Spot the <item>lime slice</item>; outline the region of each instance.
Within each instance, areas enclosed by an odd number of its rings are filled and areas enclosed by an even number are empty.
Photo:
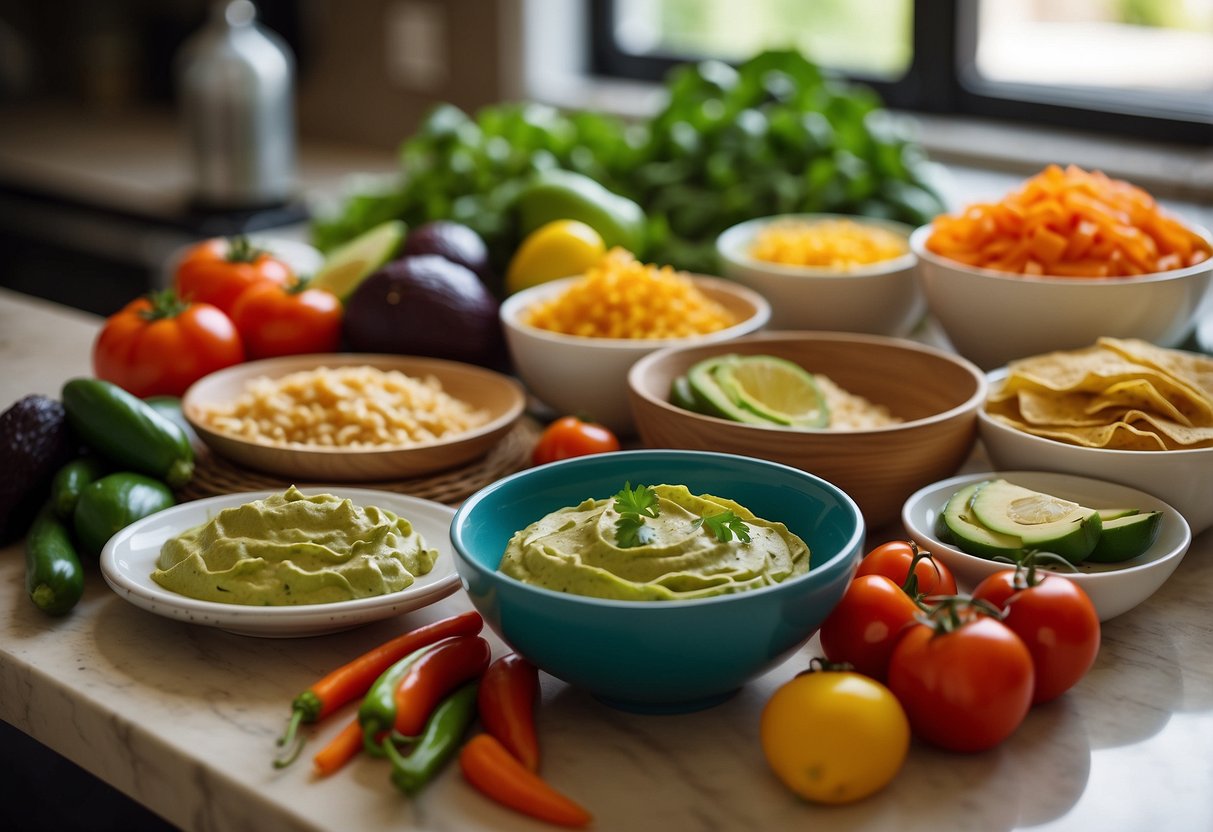
[[[736,361],[719,368],[716,373],[716,379],[721,388],[742,408],[779,424],[802,428],[820,428],[828,425],[829,412],[824,398],[812,375],[793,362],[773,356],[739,356]]]
[[[729,395],[719,384],[719,377],[724,368],[731,366],[740,359],[735,354],[712,357],[699,361],[688,370],[687,378],[693,399],[699,405],[698,410],[711,416],[745,423],[771,426],[775,423],[742,406]]]
[[[308,284],[310,288],[319,288],[330,292],[345,302],[365,279],[392,258],[400,248],[406,233],[405,223],[393,219],[376,226],[332,251],[321,268],[316,273]]]

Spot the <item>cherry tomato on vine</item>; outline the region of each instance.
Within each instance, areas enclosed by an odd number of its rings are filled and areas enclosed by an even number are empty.
[[[905,712],[890,691],[881,683],[856,673],[826,669],[802,673],[777,689],[763,709],[760,725],[761,744],[769,765],[782,782],[796,794],[813,801],[834,804],[853,802],[878,791],[894,778],[902,766],[908,750],[910,734]]]
[[[253,359],[307,353],[326,353],[338,350],[342,331],[343,307],[336,295],[321,289],[308,289],[304,281],[288,287],[271,281],[261,281],[247,288],[236,300],[232,308],[231,317],[244,342],[248,358]]]
[[[1016,570],[1007,569],[988,576],[973,591],[973,598],[983,599],[1006,612],[1002,623],[1020,637],[1031,654],[1035,672],[1033,704],[1047,702],[1063,694],[1079,681],[1093,665],[1099,650],[1101,635],[1099,618],[1087,594],[1075,583],[1061,576],[1037,577],[1033,568],[1017,577]]]
[[[875,574],[884,575],[898,585],[904,586],[908,578],[911,563],[920,551],[914,542],[898,540],[888,542],[876,547],[863,558],[857,571],[856,576]],[[945,595],[957,594],[957,584],[949,568],[939,560],[924,552],[923,557],[916,563],[914,570],[917,580],[917,590],[922,596]]]
[[[263,281],[286,285],[293,281],[294,275],[290,267],[264,250],[256,249],[244,236],[231,239],[216,238],[203,241],[187,251],[176,268],[175,288],[182,299],[213,304],[226,314],[230,314],[237,299],[251,285]]]
[[[1006,739],[1018,728],[1031,706],[1035,675],[1031,655],[1021,639],[1000,621],[982,614],[963,603],[944,602],[930,613],[929,623],[919,623],[907,630],[892,653],[887,684],[906,710],[913,732],[925,741],[951,751],[974,752],[989,749]]]
[[[621,446],[616,436],[607,428],[599,424],[586,421],[574,416],[566,416],[553,421],[542,433],[535,446],[532,458],[534,464],[538,465],[567,458],[619,450]]]
[[[921,607],[895,583],[884,575],[865,575],[855,578],[848,587],[839,603],[824,621],[819,631],[821,648],[830,662],[850,664],[857,672],[881,681],[887,677],[888,667],[893,650],[906,628],[913,624]]]
[[[168,290],[134,300],[107,320],[93,346],[92,359],[95,377],[114,383],[140,398],[156,395],[181,396],[194,381],[214,371],[244,361],[244,350],[236,328],[224,313],[209,304],[184,302]]]

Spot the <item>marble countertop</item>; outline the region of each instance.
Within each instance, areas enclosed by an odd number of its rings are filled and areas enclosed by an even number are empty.
[[[1175,574],[1151,600],[1104,625],[1102,647],[1094,668],[1078,686],[1054,703],[1035,708],[1013,738],[990,752],[958,756],[915,743],[903,770],[886,791],[850,807],[828,808],[801,802],[768,772],[758,741],[758,715],[771,692],[817,656],[816,638],[790,661],[751,684],[723,705],[694,714],[656,717],[618,712],[547,676],[538,721],[546,778],[594,812],[596,829],[656,830],[813,829],[1085,830],[1213,829],[1213,612],[1213,530],[1198,536]],[[329,780],[313,781],[306,758],[280,772],[269,765],[293,697],[327,671],[401,631],[470,607],[462,593],[403,617],[330,636],[284,640],[250,638],[153,616],[121,600],[92,569],[81,604],[63,619],[45,617],[25,597],[20,544],[0,550],[0,718],[77,763],[185,830],[340,830],[378,828],[418,830],[535,830],[548,828],[498,807],[468,787],[452,765],[414,801],[394,791],[384,762],[361,758]],[[66,377],[88,373],[88,353],[99,319],[0,290],[0,410],[30,391],[55,395]],[[316,750],[351,717],[352,705],[312,731],[309,749]],[[506,648],[490,635],[496,655]],[[982,467],[980,451],[967,467]]]

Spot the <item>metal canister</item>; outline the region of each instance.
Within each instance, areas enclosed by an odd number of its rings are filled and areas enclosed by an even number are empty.
[[[283,39],[256,22],[256,9],[249,0],[225,0],[213,5],[209,23],[187,40],[177,57],[176,75],[180,106],[192,159],[194,196],[197,203],[210,208],[244,209],[281,205],[295,194],[294,58]]]

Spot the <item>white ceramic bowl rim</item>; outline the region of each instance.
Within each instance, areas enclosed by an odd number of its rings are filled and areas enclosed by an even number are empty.
[[[632,390],[649,402],[680,414],[687,413],[721,423],[759,431],[770,431],[792,435],[799,434],[839,436],[862,436],[889,433],[921,427],[948,420],[960,413],[973,409],[981,410],[980,406],[987,397],[988,385],[986,377],[978,367],[960,355],[906,339],[885,336],[840,332],[815,332],[810,335],[790,332],[768,332],[749,338],[736,339],[730,343],[775,342],[810,337],[815,340],[824,340],[819,336],[825,336],[832,340],[850,341],[858,343],[880,342],[887,345],[929,354],[945,359],[966,369],[975,380],[976,386],[974,393],[963,402],[951,408],[929,416],[884,426],[856,430],[838,431],[828,429],[791,429],[775,425],[762,425],[733,421],[680,408],[665,399],[650,395],[632,378],[639,379],[649,365],[685,348],[681,345],[659,350],[640,359],[629,371],[629,384]],[[731,344],[721,344],[725,352]]]
[[[379,454],[397,454],[408,451],[422,450],[474,439],[489,434],[518,419],[526,407],[526,397],[517,381],[498,373],[502,380],[510,383],[520,392],[513,406],[496,418],[473,429],[426,442],[407,445],[389,445],[361,448],[315,445],[301,445],[278,442],[252,440],[204,425],[202,429],[231,440],[254,446],[294,452],[325,455],[357,455],[365,460]],[[196,386],[223,374],[233,375],[246,372],[254,365],[273,362],[288,363],[298,360],[315,359],[315,366],[348,366],[405,361],[416,361],[438,365],[447,365],[463,370],[469,369],[492,373],[493,371],[475,365],[435,358],[392,354],[343,353],[283,356],[247,362],[218,370],[194,382],[182,397],[183,408]],[[276,378],[271,367],[266,377]]]
[[[915,230],[909,240],[912,251],[921,259],[938,266],[997,280],[1036,284],[1054,284],[1070,286],[1097,286],[1128,285],[1179,280],[1213,269],[1213,257],[1184,268],[1133,276],[1098,278],[1079,278],[1051,275],[1024,275],[971,266],[956,260],[939,256],[925,247],[926,239],[933,230],[933,224],[927,224]],[[1213,233],[1202,227],[1184,223],[1186,228],[1204,239],[1209,245],[1213,247]]]
[[[850,511],[856,522],[851,535],[843,546],[822,564],[811,564],[809,571],[772,585],[744,591],[700,598],[672,601],[640,601],[611,599],[561,592],[530,584],[486,567],[475,558],[463,553],[461,544],[455,540],[455,529],[463,524],[465,515],[489,494],[515,479],[526,476],[532,471],[576,463],[576,459],[565,459],[517,472],[494,482],[470,497],[459,507],[451,524],[451,543],[458,557],[479,573],[506,581],[527,591],[564,602],[633,611],[670,609],[723,604],[774,593],[785,592],[805,581],[818,576],[826,569],[835,569],[848,551],[863,544],[866,528],[861,511],[850,495],[837,486],[815,475],[777,462],[745,457],[750,461],[769,467],[781,468],[798,476],[815,479],[838,497],[843,506]],[[701,457],[738,459],[737,455],[703,451],[658,451],[662,453],[686,454]],[[646,451],[620,451],[612,455],[644,453]]]
[[[1030,443],[1034,443],[1055,447],[1059,446],[1080,453],[1096,454],[1110,458],[1136,459],[1149,458],[1162,458],[1179,459],[1200,454],[1213,455],[1213,447],[1167,450],[1136,450],[1114,449],[1084,446],[1040,436],[1023,431],[1006,424],[988,414],[983,404],[977,409],[978,420],[993,429],[1010,432]],[[988,388],[992,390],[996,384],[1004,380],[1009,371],[1006,366],[987,373]]]
[[[522,311],[532,305],[538,296],[554,295],[581,277],[574,275],[527,288],[507,297],[500,306],[500,317],[503,324],[537,339],[560,345],[590,345],[607,349],[653,349],[668,345],[692,344],[727,340],[762,327],[771,317],[770,303],[758,292],[727,279],[701,275],[692,275],[693,282],[741,297],[755,309],[754,314],[732,326],[713,332],[676,338],[652,339],[621,339],[571,335],[533,327],[520,320]]]
[[[917,259],[915,252],[908,245],[908,241],[914,229],[909,225],[897,221],[865,216],[825,213],[785,214],[756,218],[732,226],[719,234],[716,241],[716,249],[719,256],[734,263],[789,277],[822,278],[836,280],[881,276],[913,267]],[[752,257],[748,252],[748,245],[761,227],[777,222],[789,220],[821,221],[835,219],[880,227],[898,234],[907,240],[907,252],[896,257],[843,270],[828,267],[781,264]]]
[[[1165,501],[1137,489],[1111,482],[1078,475],[1039,471],[989,471],[980,473],[960,475],[937,482],[918,490],[908,498],[903,506],[903,522],[908,523],[907,513],[933,493],[950,495],[964,486],[982,480],[1002,477],[1014,479],[1022,476],[1046,477],[1062,480],[1091,482],[1139,495],[1165,513],[1168,522],[1180,524],[1179,541],[1173,548],[1146,562],[1112,568],[1097,572],[1069,572],[1044,566],[1038,567],[1046,571],[1085,582],[1107,581],[1117,577],[1157,568],[1160,564],[1185,554],[1191,542],[1191,530],[1183,514]],[[966,552],[954,545],[944,543],[951,553],[976,563],[1001,565],[1009,569],[1014,566]],[[930,539],[939,540],[935,530],[919,528],[919,532]],[[938,508],[942,512],[942,504]]]

